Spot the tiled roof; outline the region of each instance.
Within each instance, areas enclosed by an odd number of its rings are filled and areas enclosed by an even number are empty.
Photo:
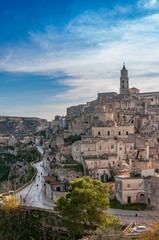
[[[43,177],[45,181],[48,181],[53,182],[57,179],[55,177],[51,176],[45,176]]]

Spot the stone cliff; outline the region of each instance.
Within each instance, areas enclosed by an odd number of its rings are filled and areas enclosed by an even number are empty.
[[[47,120],[34,117],[12,117],[0,116],[0,136],[13,136],[11,135],[18,136],[22,136],[20,135],[26,136],[33,132],[37,131],[38,128],[43,125],[47,124]]]

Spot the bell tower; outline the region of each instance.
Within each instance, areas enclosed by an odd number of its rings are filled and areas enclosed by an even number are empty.
[[[128,94],[129,92],[129,84],[128,71],[125,66],[125,63],[123,63],[123,67],[121,71],[120,84],[120,94]]]

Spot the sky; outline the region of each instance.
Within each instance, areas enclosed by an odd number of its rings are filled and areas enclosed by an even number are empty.
[[[128,70],[130,80],[129,86],[139,88],[141,92],[152,91],[159,91],[159,0],[131,0],[127,1],[121,0],[31,0],[24,1],[20,0],[0,0],[0,115],[7,116],[25,116],[45,118],[51,121],[55,115],[66,115],[66,107],[85,103],[96,99],[99,92],[105,92],[112,91],[119,92],[119,87],[120,71],[124,61]]]

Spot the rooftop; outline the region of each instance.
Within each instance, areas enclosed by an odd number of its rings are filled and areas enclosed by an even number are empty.
[[[45,181],[47,181],[54,182],[56,179],[56,177],[50,176],[45,176],[43,177]]]

